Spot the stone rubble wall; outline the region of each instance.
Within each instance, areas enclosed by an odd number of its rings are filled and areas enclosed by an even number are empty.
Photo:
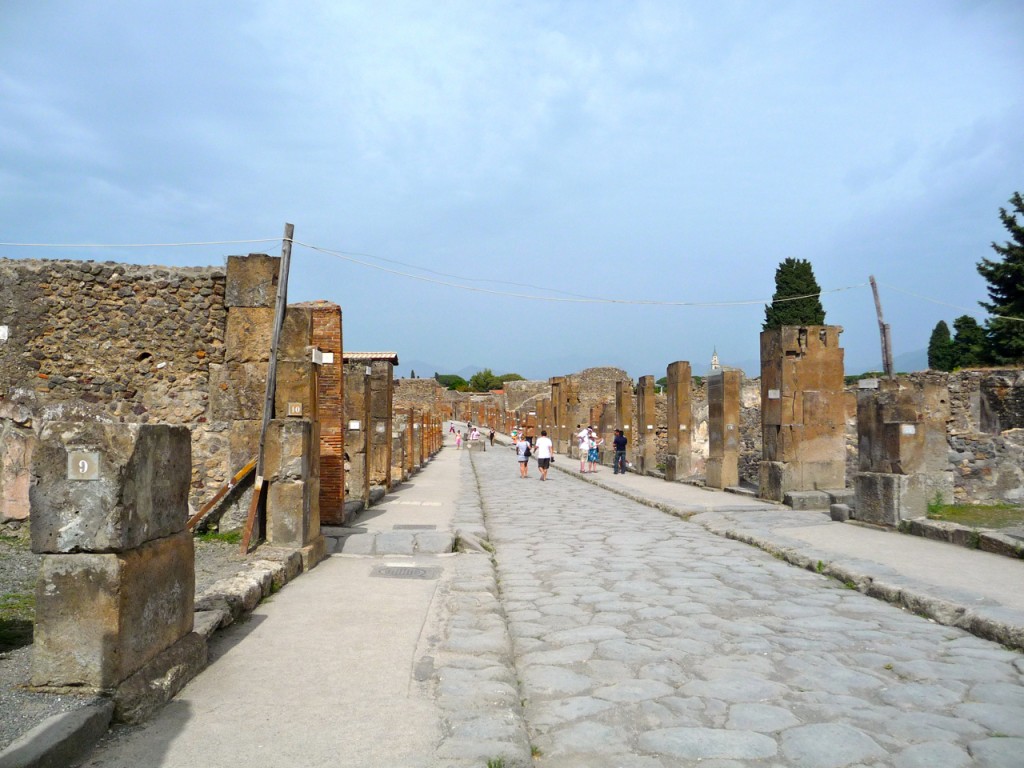
[[[188,425],[192,431],[193,459],[192,476],[193,504],[228,478],[227,424],[213,424],[208,417],[211,366],[224,362],[226,325],[225,270],[219,267],[190,267],[178,268],[68,260],[0,260],[0,325],[8,326],[8,339],[0,342],[0,401],[8,408],[22,406],[29,410],[35,423],[81,419],[123,423],[163,423]]]

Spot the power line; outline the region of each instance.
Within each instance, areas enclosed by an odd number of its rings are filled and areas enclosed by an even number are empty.
[[[973,312],[973,309],[932,298],[904,289],[884,283],[879,283],[892,290],[909,295],[922,300],[966,312]],[[993,316],[991,317],[1018,322],[1024,322],[1024,318],[1017,317],[992,313],[988,313]]]
[[[294,244],[353,263],[390,274],[467,291],[527,300],[563,303],[587,303],[656,306],[701,307],[720,307],[758,305],[793,301],[820,296],[824,293],[834,293],[858,288],[867,287],[868,283],[863,283],[811,294],[768,300],[748,300],[721,302],[666,301],[639,299],[620,299],[593,297],[580,297],[568,298],[534,295],[490,289],[445,281],[392,269],[357,259],[343,252],[303,243],[299,241],[293,241]]]
[[[239,244],[251,244],[272,242],[276,243],[281,241],[280,237],[271,238],[244,240],[231,240],[196,242],[166,243],[124,244],[107,244],[85,243],[78,244],[56,243],[24,243],[0,242],[0,246],[4,247],[49,248],[146,248],[200,246]]]

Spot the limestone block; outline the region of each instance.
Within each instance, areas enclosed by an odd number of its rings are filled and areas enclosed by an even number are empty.
[[[854,478],[854,484],[856,496],[856,507],[855,516],[857,520],[876,524],[894,526],[898,524],[901,518],[900,513],[901,498],[907,488],[908,476],[885,473],[857,473]]]
[[[471,451],[472,450],[482,452],[486,452],[486,440],[480,439],[478,440],[470,440],[466,443]]]
[[[182,530],[188,516],[188,495],[191,478],[191,444],[189,428],[182,426],[139,424],[68,423],[54,422],[44,426],[33,454],[32,469],[34,484],[30,491],[32,548],[36,553],[124,551]],[[97,479],[68,479],[69,452],[79,451],[98,454]]]
[[[831,500],[828,494],[822,491],[811,490],[813,491],[789,491],[784,494],[783,502],[794,510],[800,511],[829,509]]]
[[[274,309],[245,307],[231,307],[228,312],[225,341],[225,362],[232,363],[269,362],[272,343]]]
[[[185,685],[205,668],[208,656],[206,637],[191,631],[146,664],[118,686],[113,696],[115,720],[122,723],[137,724],[144,722],[175,696]]]
[[[289,414],[288,403],[300,403],[303,418],[316,421],[318,417],[317,376],[316,366],[310,361],[296,362],[278,360],[277,369],[275,408],[275,416],[284,417]]]
[[[319,535],[319,479],[312,479],[307,481],[283,480],[270,484],[267,497],[267,520],[268,542],[275,546],[300,548],[312,542],[313,538]]]
[[[280,264],[280,258],[261,254],[251,254],[247,256],[228,256],[227,275],[225,290],[225,306],[230,307],[264,307],[273,308],[275,304]]]
[[[706,462],[706,482],[709,487],[722,489],[739,484],[738,463],[735,458],[730,459],[708,458]]]
[[[851,508],[846,504],[834,503],[829,506],[830,512],[830,516],[833,521],[840,522],[845,522],[849,520],[851,515]]]
[[[64,554],[43,556],[36,588],[36,614],[31,679],[33,686],[80,686],[106,690],[122,681],[192,630],[194,591],[194,553],[191,533],[184,531],[120,554]]]
[[[319,449],[318,440],[314,441],[314,423],[306,419],[272,419],[268,425],[264,447],[264,478],[272,482],[283,480],[306,480],[310,475],[312,454]]]
[[[262,362],[244,363],[210,364],[210,419],[214,421],[261,420],[266,396],[266,387],[268,363]]]
[[[313,320],[314,312],[313,307],[289,305],[286,310],[279,339],[278,356],[278,361],[304,362],[310,359],[309,347],[313,344]]]

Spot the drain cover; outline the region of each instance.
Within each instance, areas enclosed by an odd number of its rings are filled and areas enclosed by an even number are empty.
[[[404,524],[393,525],[393,530],[436,530],[437,526],[435,525]]]
[[[424,580],[439,578],[441,568],[435,567],[397,566],[376,566],[371,572],[371,576],[375,577],[409,579],[419,579]]]

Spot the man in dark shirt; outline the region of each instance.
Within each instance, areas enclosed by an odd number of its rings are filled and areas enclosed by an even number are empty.
[[[614,454],[613,467],[614,471],[613,474],[626,473],[626,448],[628,440],[625,437],[621,429],[616,429],[613,440]]]

